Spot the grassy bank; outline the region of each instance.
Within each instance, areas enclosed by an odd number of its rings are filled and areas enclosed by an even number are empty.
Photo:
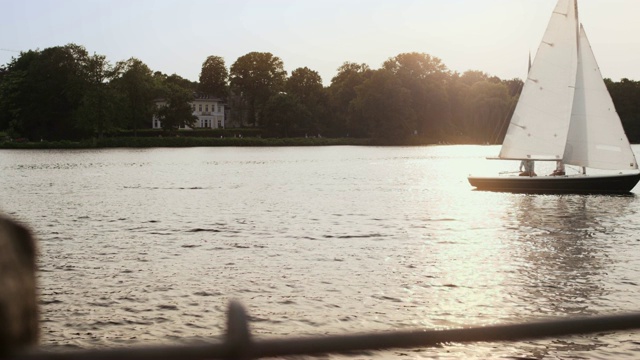
[[[75,149],[98,148],[116,148],[120,147],[137,148],[162,147],[209,147],[232,146],[315,146],[348,145],[372,145],[371,141],[367,139],[343,138],[259,138],[255,137],[237,138],[222,138],[174,137],[117,137],[109,138],[84,140],[78,142],[64,141],[51,142],[47,141],[35,142],[20,142],[10,141],[0,142],[0,149]]]

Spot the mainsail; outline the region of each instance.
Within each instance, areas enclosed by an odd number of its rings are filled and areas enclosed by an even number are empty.
[[[505,137],[499,158],[506,159],[562,159],[564,154],[572,108],[577,71],[578,41],[578,25],[576,0],[560,0],[557,4],[531,67]]]

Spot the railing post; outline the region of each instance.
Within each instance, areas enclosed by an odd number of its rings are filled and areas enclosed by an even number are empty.
[[[246,311],[240,302],[233,300],[229,303],[227,318],[227,331],[225,343],[229,350],[229,353],[232,359],[245,360],[251,359],[250,358],[252,342],[248,322]]]

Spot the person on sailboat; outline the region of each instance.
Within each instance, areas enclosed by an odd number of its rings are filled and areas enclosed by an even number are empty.
[[[537,175],[534,170],[535,165],[533,160],[527,159],[528,160],[523,160],[521,161],[519,170],[520,170],[519,176],[537,176]]]
[[[558,160],[557,162],[556,160],[556,169],[552,172],[551,176],[559,176],[566,175],[564,163],[563,164],[562,160]]]

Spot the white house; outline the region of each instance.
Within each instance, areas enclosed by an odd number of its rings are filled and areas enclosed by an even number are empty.
[[[198,120],[196,120],[194,128],[210,128],[212,129],[225,127],[225,104],[222,99],[202,94],[194,94],[194,100],[190,102],[193,115],[197,116]],[[154,114],[152,121],[152,128],[157,129],[161,129],[161,121]],[[163,99],[155,101],[158,108],[166,106],[167,102]],[[193,129],[187,126],[181,126],[180,129]]]

